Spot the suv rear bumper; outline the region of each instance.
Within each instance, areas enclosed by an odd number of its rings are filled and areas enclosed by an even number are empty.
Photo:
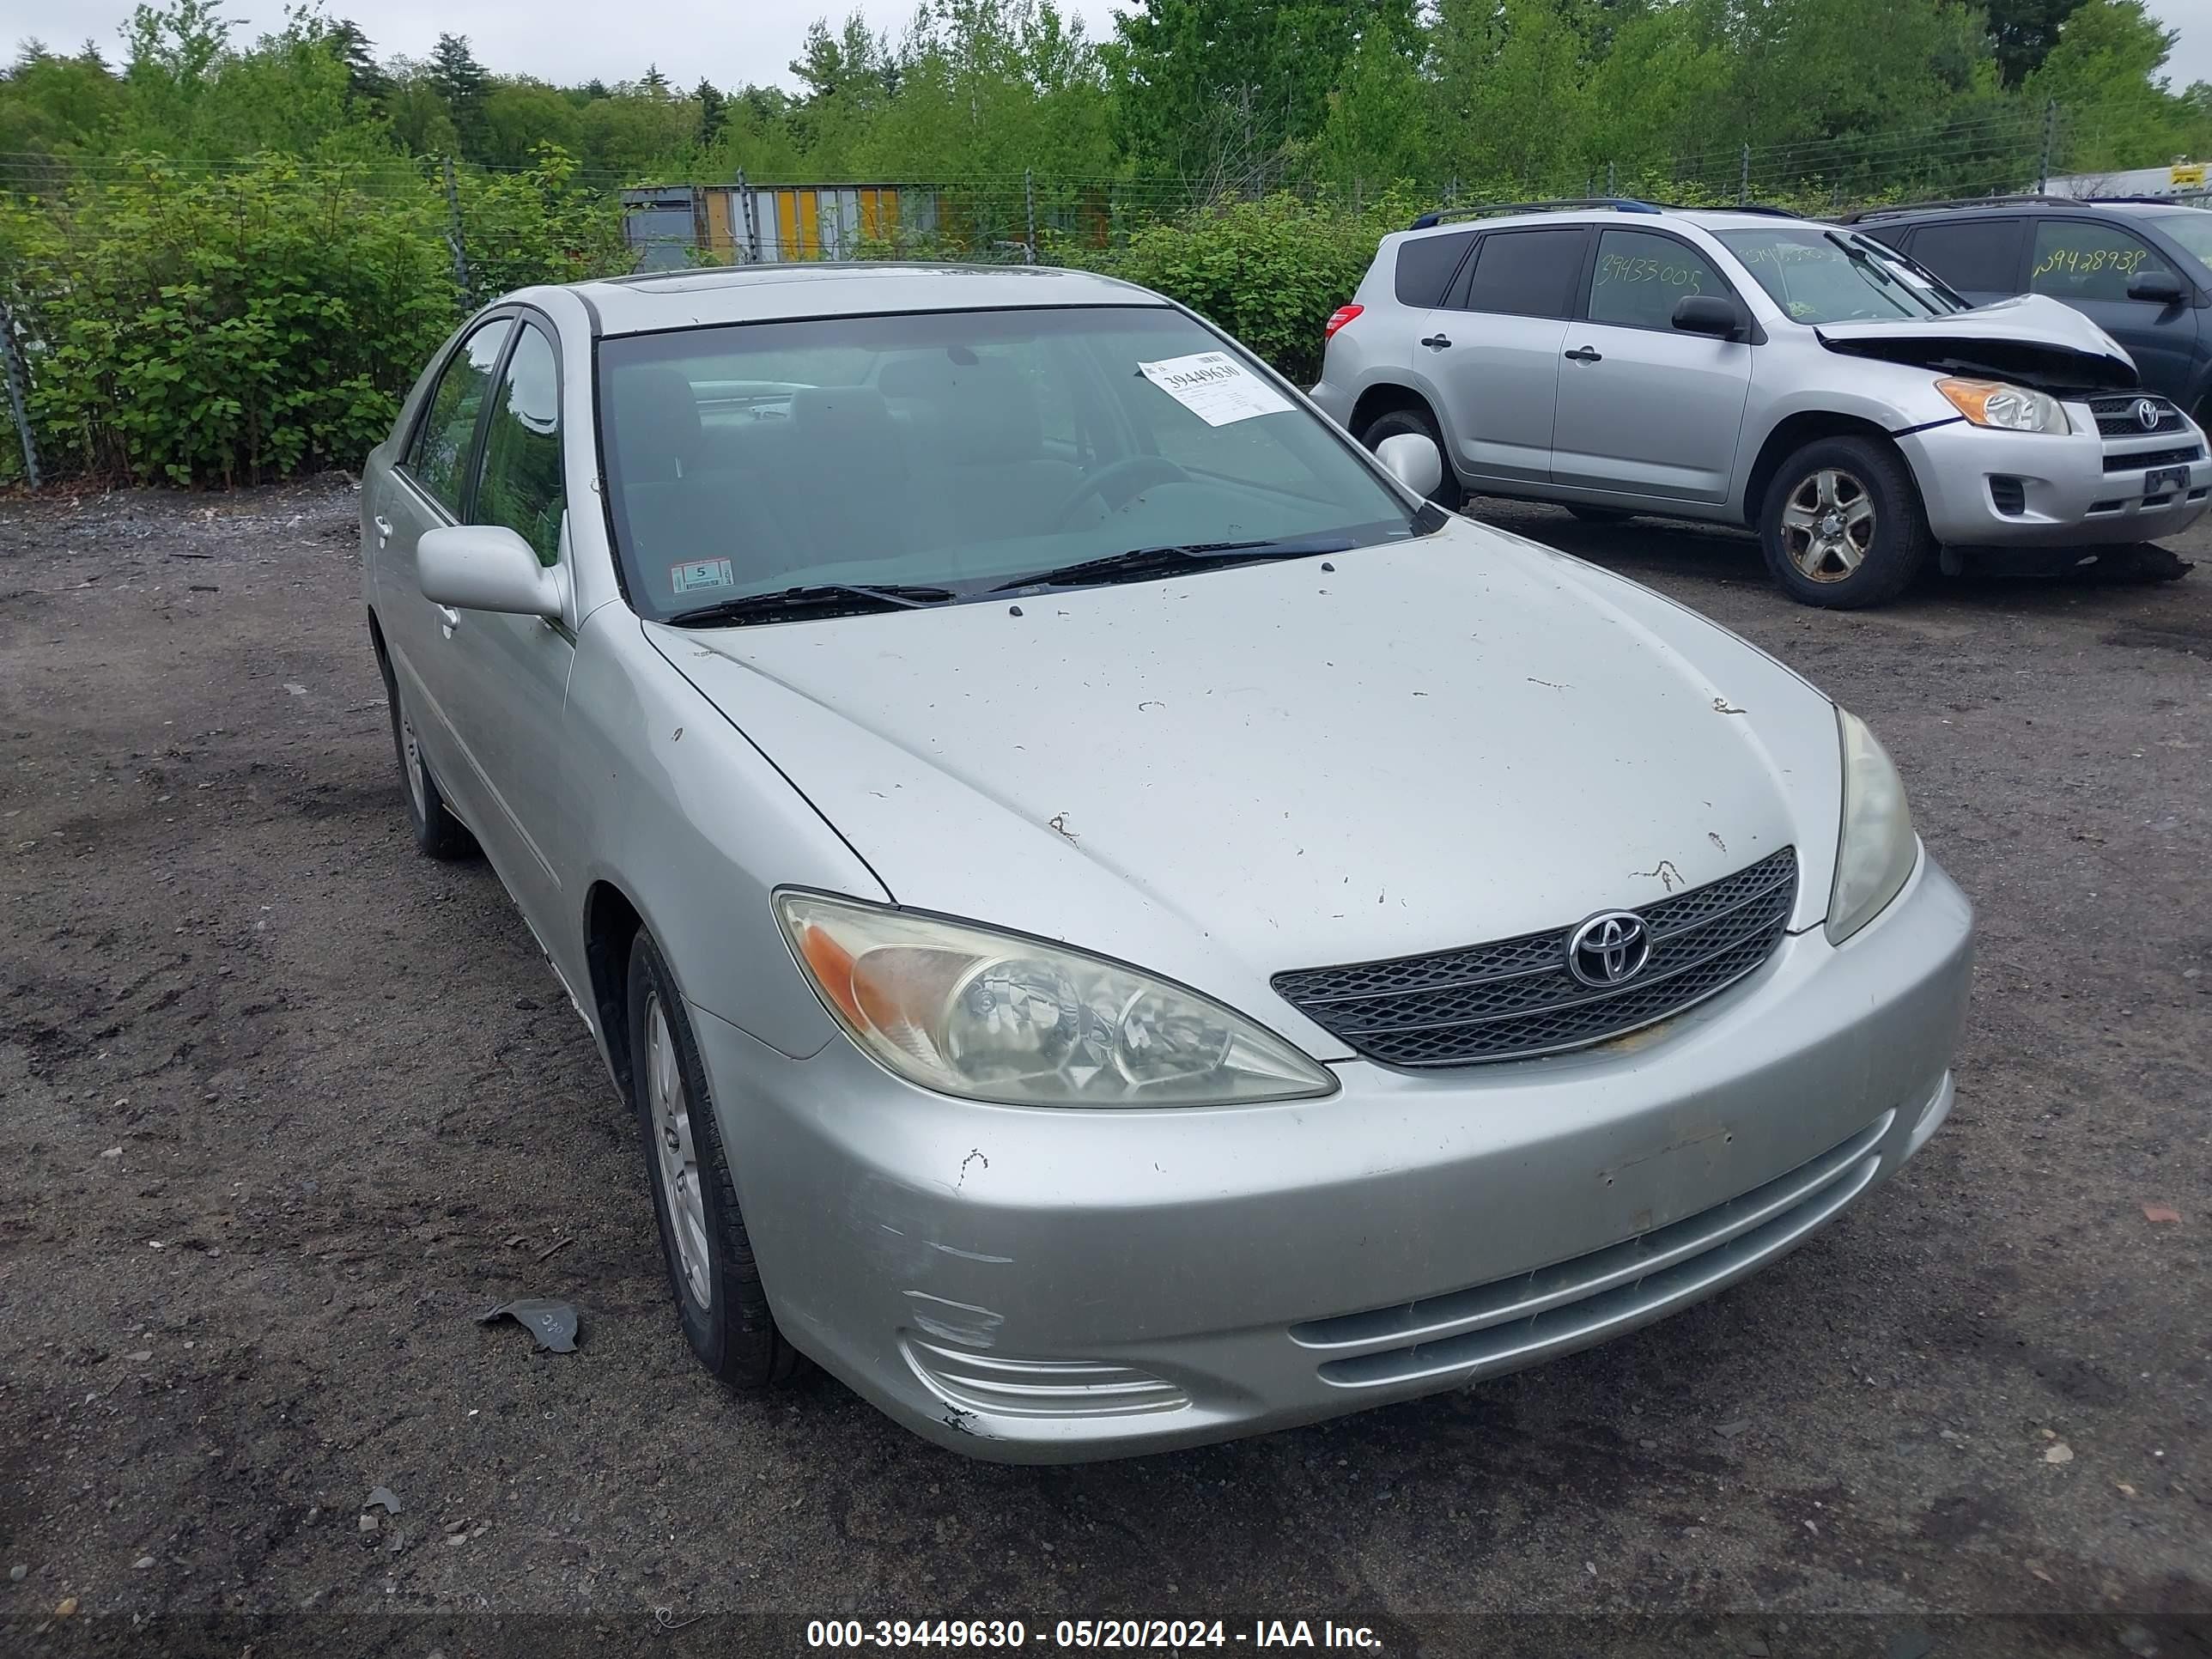
[[[2005,432],[1953,421],[1897,438],[1919,485],[1932,532],[1942,543],[1971,547],[2087,546],[2130,543],[2172,536],[2189,527],[2212,506],[2212,468],[2204,434],[2191,423],[2180,431],[2130,439],[2101,437],[2086,404],[2066,405],[2075,430],[2068,435]],[[2186,469],[2186,484],[2149,491],[2147,483],[2155,472]]]

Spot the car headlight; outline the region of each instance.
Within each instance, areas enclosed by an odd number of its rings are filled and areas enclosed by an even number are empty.
[[[1841,944],[1877,915],[1902,890],[1917,859],[1917,845],[1902,782],[1892,761],[1867,726],[1847,711],[1838,708],[1844,772],[1841,834],[1826,932],[1832,944]]]
[[[1334,1076],[1283,1040],[1249,1019],[1188,989],[1062,945],[852,900],[789,890],[775,896],[777,915],[799,963],[828,1007],[864,1051],[893,1073],[928,1089],[973,1100],[1024,1105],[1099,1107],[1182,1107],[1291,1099],[1334,1092]]]
[[[2005,382],[1947,377],[1936,382],[1937,391],[1972,423],[1981,427],[2015,431],[2063,434],[2071,432],[2070,422],[2061,403],[2044,393]]]

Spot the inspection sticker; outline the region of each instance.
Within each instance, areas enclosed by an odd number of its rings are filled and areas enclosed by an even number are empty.
[[[673,592],[678,594],[708,587],[727,587],[734,585],[732,564],[728,558],[695,561],[670,566],[670,579]]]
[[[1225,353],[1204,352],[1152,362],[1139,362],[1139,372],[1211,426],[1218,427],[1260,416],[1290,410],[1289,401]]]

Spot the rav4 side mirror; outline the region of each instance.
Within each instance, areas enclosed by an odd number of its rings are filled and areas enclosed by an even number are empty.
[[[512,529],[501,526],[466,525],[426,531],[418,540],[416,556],[417,578],[422,592],[432,602],[454,608],[560,619],[564,609],[560,575],[544,566],[528,544]]]
[[[2179,303],[2186,297],[2179,277],[2171,271],[2160,270],[2137,270],[2130,279],[2126,289],[2129,299],[2166,305]]]
[[[1733,337],[1740,326],[1740,319],[1733,303],[1717,295],[1690,295],[1679,299],[1672,314],[1672,325],[1678,331],[1723,338]]]

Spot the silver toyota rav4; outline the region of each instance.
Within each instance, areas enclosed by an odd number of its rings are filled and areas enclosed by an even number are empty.
[[[1355,297],[1332,317],[1316,404],[1370,447],[1399,432],[1437,439],[1451,464],[1436,499],[1455,506],[1463,491],[1557,501],[1592,520],[1650,513],[1753,526],[1777,582],[1801,602],[1841,608],[1879,604],[1900,593],[1938,550],[2111,547],[2178,533],[2205,512],[2212,486],[2204,434],[2170,401],[2141,393],[2133,362],[2094,322],[2052,300],[2031,295],[1977,307],[1893,249],[1853,231],[1768,211],[1680,212],[1625,201],[1426,218],[1386,239]]]

